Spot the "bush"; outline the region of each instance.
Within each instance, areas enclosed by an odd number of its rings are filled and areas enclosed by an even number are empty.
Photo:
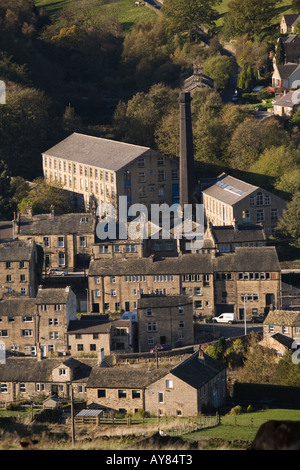
[[[242,414],[242,407],[239,405],[236,406],[230,410],[229,415],[233,415],[234,416]]]

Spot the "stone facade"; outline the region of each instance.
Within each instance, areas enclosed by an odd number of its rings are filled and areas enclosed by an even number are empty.
[[[172,347],[179,347],[193,344],[194,340],[193,319],[193,301],[191,297],[182,295],[174,296],[160,296],[144,295],[138,302],[138,343],[139,351],[149,351],[149,349],[160,344],[167,344]]]
[[[263,189],[249,184],[225,174],[221,174],[214,185],[212,185],[203,191],[203,202],[206,220],[207,224],[211,223],[218,226],[238,224],[240,225],[261,224],[267,237],[273,234],[282,213],[286,206],[286,202],[277,196]]]
[[[178,196],[179,170],[178,162],[149,148],[80,134],[74,133],[52,148],[43,153],[43,171],[46,181],[60,183],[70,193],[71,201],[76,208],[87,209],[95,204],[101,208],[110,203],[117,209],[119,196],[126,196],[129,205],[136,203],[145,204],[149,210],[152,203],[162,203],[166,201],[170,205]]]
[[[0,338],[4,346],[6,351],[23,355],[40,356],[50,356],[54,353],[64,355],[68,353],[68,345],[67,328],[70,320],[76,318],[76,296],[69,287],[62,289],[39,289],[36,297],[28,299],[18,298],[10,298],[0,302]]]
[[[69,326],[68,331],[69,351],[72,356],[79,356],[83,354],[98,354],[102,349],[106,357],[114,351],[128,351],[132,352],[132,345],[134,333],[130,320],[118,320],[112,321],[106,320],[100,320],[96,318],[92,319],[93,316],[89,316],[89,320],[83,319],[72,321]]]
[[[107,260],[100,260],[91,262],[89,272],[89,295],[91,311],[103,313],[118,311],[127,311],[136,310],[140,295],[147,294],[180,295],[188,295],[193,297],[193,313],[197,316],[209,316],[219,313],[233,311],[239,320],[244,318],[244,303],[248,317],[254,313],[253,309],[257,309],[259,313],[266,313],[271,305],[277,307],[280,299],[281,279],[281,271],[275,247],[237,247],[235,252],[216,256],[212,254],[187,254],[174,258],[168,258],[155,261],[151,257],[133,260],[125,259],[119,261]]]
[[[77,267],[87,267],[92,253],[92,249],[95,239],[96,218],[94,214],[79,213],[63,214],[55,214],[55,208],[52,208],[49,214],[32,215],[30,212],[25,215],[19,214],[16,224],[16,237],[20,240],[34,240],[36,244],[42,247],[44,251],[44,272],[51,268],[58,268],[66,270],[73,270]]]
[[[263,338],[266,339],[271,337],[279,333],[288,337],[292,339],[297,342],[300,342],[300,311],[292,310],[284,310],[276,309],[269,312],[264,322],[263,327]]]
[[[25,241],[13,240],[0,244],[0,296],[3,298],[10,296],[34,297],[37,291],[38,257],[36,247],[34,241]]]

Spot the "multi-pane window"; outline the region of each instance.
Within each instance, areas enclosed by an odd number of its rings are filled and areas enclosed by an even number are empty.
[[[260,209],[256,211],[256,221],[259,222],[263,222],[264,220],[264,210],[262,209]]]

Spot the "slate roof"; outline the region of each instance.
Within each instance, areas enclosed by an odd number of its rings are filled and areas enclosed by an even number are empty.
[[[60,158],[74,162],[85,164],[100,168],[116,171],[128,164],[151,149],[146,147],[130,144],[97,137],[76,133],[71,134],[71,135],[43,153],[43,155]]]
[[[94,388],[99,388],[97,387],[106,388],[133,389],[140,389],[145,387],[165,376],[168,372],[168,368],[148,370],[144,369],[122,368],[104,368],[94,367],[87,382],[87,387]]]
[[[107,260],[105,259],[93,260],[90,262],[89,273],[90,276],[101,275],[129,275],[133,274],[138,275],[144,275],[167,274],[165,275],[180,274],[185,272],[192,273],[213,273],[213,261],[211,255],[207,254],[203,254],[199,255],[195,254],[188,254],[177,258],[167,258],[154,261],[152,257],[146,258],[137,258],[131,259],[127,258],[114,260],[114,259]]]
[[[283,19],[284,18],[287,25],[288,26],[293,26],[300,18],[300,14],[298,13],[294,13],[296,14],[289,14],[283,15]]]
[[[102,321],[82,320],[73,320],[69,322],[68,330],[68,334],[89,334],[98,333],[103,334],[110,333],[111,326],[111,322],[109,321]]]
[[[263,323],[265,325],[273,325],[296,326],[300,326],[300,311],[286,310],[275,310],[269,312]]]
[[[18,226],[20,235],[49,235],[54,234],[58,235],[67,234],[79,234],[94,233],[96,223],[95,219],[91,214],[83,213],[72,213],[70,214],[55,214],[54,217],[49,214],[43,214],[35,215],[31,217],[23,215],[20,215]],[[88,221],[82,221],[83,217]]]
[[[266,247],[237,247],[235,253],[230,253],[217,256],[214,258],[209,254],[187,254],[174,258],[171,257],[155,261],[151,258],[145,258],[109,260],[91,260],[89,271],[89,276],[109,275],[150,275],[163,274],[168,275],[185,274],[194,274],[219,272],[260,271],[273,271],[280,272],[280,265],[275,247],[270,246]]]
[[[199,352],[194,353],[194,354],[171,370],[170,372],[175,376],[194,388],[199,389],[213,378],[219,373],[227,368],[225,366],[208,355],[203,353],[204,360],[198,360]]]
[[[62,304],[67,302],[71,290],[72,289],[68,287],[60,288],[53,287],[51,288],[39,288],[37,294],[36,299],[35,297],[36,304],[55,304],[62,303]]]
[[[207,195],[221,201],[226,203],[232,205],[238,202],[243,198],[249,195],[253,192],[259,188],[229,175],[224,173],[217,178],[216,182],[207,188],[203,190],[203,194]]]
[[[281,65],[277,65],[277,69],[280,77],[283,79],[287,79],[300,67],[298,64],[292,63],[286,63],[288,64]],[[276,76],[276,73],[275,74]]]
[[[238,225],[236,230],[232,224],[227,226],[212,226],[211,231],[215,241],[217,244],[222,243],[229,243],[248,242],[265,241],[266,237],[265,233],[262,227],[258,225]]]
[[[237,247],[235,253],[229,253],[215,258],[215,271],[218,272],[270,272],[280,272],[281,269],[275,246],[265,246],[263,247]]]
[[[284,335],[280,333],[277,333],[271,336],[271,338],[272,338],[277,341],[277,342],[281,344],[289,349],[291,349],[292,345],[294,342],[295,341],[291,338]]]
[[[192,297],[185,295],[170,295],[166,296],[162,295],[142,295],[138,302],[138,308],[146,308],[165,307],[165,308],[177,306],[182,306],[187,305],[192,303]]]
[[[13,240],[13,225],[12,221],[0,221],[0,241],[4,241]]]
[[[36,306],[36,302],[35,298],[27,298],[10,298],[0,301],[0,316],[9,316],[30,315],[34,315],[37,309]]]
[[[14,240],[11,241],[0,243],[0,261],[28,261],[31,259],[34,247],[34,244],[30,241],[26,241]]]
[[[297,104],[299,104],[300,98],[300,93],[294,94],[296,93],[291,91],[281,96],[274,102],[274,106],[290,107],[294,107]],[[295,102],[295,99],[299,100],[298,101],[298,103]]]
[[[0,382],[8,382],[12,381],[27,382],[52,382],[52,373],[54,369],[62,364],[66,366],[71,367],[74,371],[74,381],[86,381],[93,367],[96,363],[96,360],[88,359],[90,360],[79,361],[73,358],[69,358],[64,361],[60,358],[56,359],[47,358],[40,361],[35,358],[26,357],[20,358],[15,357],[11,358],[7,357],[5,363],[0,365]]]

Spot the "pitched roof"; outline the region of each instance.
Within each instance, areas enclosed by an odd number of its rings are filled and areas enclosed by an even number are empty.
[[[299,64],[292,63],[288,63],[283,65],[278,65],[276,66],[278,71],[279,76],[283,79],[287,79],[288,78],[299,68],[300,68]],[[274,75],[276,75],[276,71],[275,70]]]
[[[45,155],[59,158],[100,168],[116,171],[123,167],[145,153],[150,149],[146,147],[125,143],[78,133],[74,133],[43,153]]]
[[[89,276],[99,276],[123,275],[156,275],[160,274],[164,275],[189,274],[207,274],[215,272],[236,272],[243,271],[252,272],[261,271],[280,272],[280,265],[275,247],[271,246],[265,247],[237,247],[235,253],[222,254],[213,258],[211,254],[185,254],[177,258],[167,258],[155,261],[151,258],[144,258],[111,260],[100,259],[91,261],[89,271]]]
[[[207,188],[203,190],[203,194],[207,195],[214,198],[226,203],[232,205],[239,201],[253,192],[259,188],[229,175],[224,173],[217,178],[216,182]]]
[[[235,228],[233,225],[221,226],[212,226],[210,229],[216,244],[217,243],[234,243],[243,242],[266,241],[266,236],[264,230],[260,225],[250,225],[239,225]]]
[[[96,363],[96,359],[88,359],[79,361],[73,358],[68,358],[65,362],[60,359],[45,358],[40,361],[36,358],[25,357],[19,358],[14,357],[12,358],[7,357],[4,364],[0,364],[0,382],[18,381],[23,382],[52,382],[52,373],[54,369],[64,363],[68,367],[70,367],[74,372],[74,381],[86,381],[93,367]]]
[[[185,273],[213,273],[213,261],[211,255],[207,254],[203,254],[199,255],[195,254],[188,254],[177,258],[167,258],[154,261],[153,257],[145,258],[126,258],[114,260],[115,259],[105,260],[107,259],[92,260],[90,264],[89,271],[89,276],[102,275],[131,275],[153,275],[160,274],[171,275]]]
[[[0,240],[3,241],[8,240],[12,240],[13,238],[13,222],[11,221],[0,221]]]
[[[281,96],[274,102],[274,106],[291,107],[292,107],[299,104],[300,98],[300,93],[297,93],[293,91],[291,91]]]
[[[0,261],[28,261],[31,259],[35,244],[31,241],[25,241],[16,240],[0,243]]]
[[[36,312],[36,303],[35,298],[26,298],[21,297],[19,298],[11,298],[5,299],[0,301],[0,316],[8,316],[29,315],[34,315]]]
[[[258,272],[256,271],[265,272],[280,272],[281,268],[276,249],[274,246],[264,246],[262,247],[237,247],[234,253],[228,253],[221,256],[217,256],[215,260],[215,272]]]
[[[293,26],[300,18],[300,14],[298,13],[294,13],[296,14],[289,14],[283,15],[283,19],[284,18],[287,25],[288,26]]]
[[[180,379],[194,388],[199,389],[213,378],[219,373],[226,368],[225,366],[208,355],[203,352],[203,360],[199,358],[199,352],[194,353],[194,354],[171,370],[172,375],[173,375]]]
[[[70,293],[71,292],[72,292],[71,288],[67,286],[68,287],[60,288],[55,287],[47,288],[39,288],[35,299],[37,305],[38,304],[51,304],[66,303],[69,297]]]
[[[146,387],[163,377],[168,373],[168,368],[148,370],[144,369],[122,368],[106,368],[94,367],[87,382],[87,387],[93,388],[97,387],[106,388],[135,389],[138,389]]]
[[[300,311],[286,310],[273,310],[275,311],[270,311],[264,321],[264,325],[273,325],[296,326],[300,326]]]
[[[68,334],[91,334],[96,333],[105,334],[109,334],[111,329],[112,321],[103,321],[83,320],[73,320],[69,322],[68,329]]]
[[[147,295],[142,295],[138,302],[138,309],[149,308],[162,307],[166,308],[171,307],[182,306],[192,304],[192,297],[185,295],[166,295],[168,296],[160,295],[149,295],[145,294]]]
[[[95,219],[91,214],[83,213],[72,213],[68,214],[55,214],[54,217],[50,214],[43,214],[35,215],[31,217],[23,215],[20,216],[18,226],[20,235],[46,235],[57,234],[55,235],[69,234],[94,233],[96,223]]]

